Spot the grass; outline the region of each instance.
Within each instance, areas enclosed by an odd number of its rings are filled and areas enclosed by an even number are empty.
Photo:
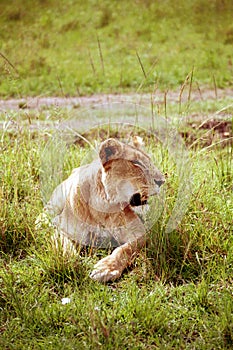
[[[213,88],[222,88],[232,86],[232,58],[233,28],[232,24],[233,6],[231,1],[216,0],[210,1],[194,0],[165,1],[102,1],[77,1],[53,0],[13,1],[2,0],[0,6],[0,69],[1,73],[0,88],[0,96],[4,98],[46,95],[74,96],[90,94],[99,92],[150,91],[157,87],[164,90],[178,88],[182,85],[184,78],[194,70],[193,84]]]
[[[37,110],[27,109],[27,102],[20,102],[17,111],[0,112],[0,348],[5,350],[26,349],[178,349],[233,349],[233,237],[232,233],[233,197],[232,193],[233,173],[232,134],[233,128],[231,96],[219,97],[219,89],[232,86],[233,5],[231,1],[216,0],[210,1],[199,0],[159,1],[121,1],[23,0],[2,0],[0,4],[0,98],[56,95],[64,97],[100,93],[149,92],[156,97],[147,109],[127,104],[93,107],[83,110],[78,104],[72,108],[46,107]],[[126,137],[134,131],[146,135],[137,124],[148,130],[150,124],[161,126],[167,119],[182,136],[191,159],[184,169],[179,169],[178,162],[172,155],[172,144],[167,150],[165,142],[161,144],[149,133],[145,138],[146,148],[167,175],[165,189],[164,209],[149,231],[147,247],[142,250],[132,266],[115,282],[104,285],[92,281],[89,276],[95,262],[108,253],[103,250],[82,249],[76,257],[64,257],[60,250],[55,252],[50,241],[50,235],[53,230],[48,224],[36,225],[36,220],[53,187],[70,173],[71,169],[90,157],[89,148],[76,134],[81,132],[92,143],[110,135]],[[177,200],[181,174],[192,175],[192,185],[187,211],[174,231],[168,233],[167,224]],[[60,121],[76,121],[77,132],[60,134],[68,142],[56,147],[56,131]],[[109,127],[110,123],[129,120],[134,126],[131,131]],[[175,100],[170,100],[166,92],[174,89],[181,91]],[[207,88],[214,91],[215,99],[202,98]],[[91,125],[106,122],[105,128],[90,131]],[[164,101],[157,100],[156,90],[164,90]],[[70,302],[64,305],[64,298],[69,298]]]
[[[160,108],[161,115],[155,118],[162,118],[168,110],[180,131],[185,130],[198,138],[194,147],[187,141],[186,147],[190,150],[192,178],[192,194],[188,209],[182,221],[174,231],[167,233],[166,226],[176,200],[179,181],[176,163],[164,146],[152,138],[146,139],[146,146],[167,174],[165,206],[162,214],[150,230],[147,247],[141,251],[135,262],[118,281],[105,285],[94,282],[88,276],[95,262],[108,253],[103,251],[82,250],[77,257],[65,258],[60,251],[53,251],[49,238],[52,228],[45,224],[41,227],[36,227],[35,222],[43,207],[40,190],[41,160],[45,147],[54,136],[54,128],[49,126],[30,131],[25,122],[29,118],[33,123],[33,115],[43,125],[46,113],[22,111],[20,116],[13,112],[1,115],[1,120],[14,122],[12,130],[6,124],[1,133],[1,139],[0,244],[1,255],[0,284],[0,348],[5,349],[187,349],[231,349],[233,341],[233,288],[232,181],[232,145],[225,142],[215,145],[203,144],[202,137],[210,130],[194,129],[188,125],[182,125],[178,119],[180,106],[178,102]],[[65,149],[67,158],[60,176],[65,178],[72,168],[79,165],[88,152],[80,142],[71,143]],[[228,99],[211,102],[191,104],[190,108],[204,116],[208,108],[216,111],[229,104]],[[52,121],[61,120],[61,116],[68,119],[83,113],[74,107],[69,117],[66,110],[56,108],[50,114]],[[92,133],[88,135],[92,142],[102,133]],[[63,305],[62,298],[70,298],[70,303]],[[107,137],[108,127],[103,135]]]

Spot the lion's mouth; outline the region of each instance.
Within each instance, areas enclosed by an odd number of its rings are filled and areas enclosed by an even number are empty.
[[[136,193],[131,197],[130,201],[130,205],[133,206],[141,206],[147,204],[147,199],[141,197],[140,193]]]

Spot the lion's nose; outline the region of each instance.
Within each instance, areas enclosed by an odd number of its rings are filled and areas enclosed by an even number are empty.
[[[164,180],[158,180],[154,179],[155,184],[159,186],[159,187],[166,181]]]

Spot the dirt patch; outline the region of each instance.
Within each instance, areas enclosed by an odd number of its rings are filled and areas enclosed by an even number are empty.
[[[232,146],[233,142],[233,120],[231,119],[226,120],[213,118],[202,121],[203,117],[193,119],[190,117],[187,122],[183,123],[177,130],[180,135],[184,140],[186,145],[193,148],[209,146],[215,144],[219,145],[221,147]],[[98,126],[99,127],[86,128],[87,131],[73,134],[73,136],[69,139],[68,144],[74,144],[81,147],[86,147],[88,143],[93,143],[93,141],[101,142],[110,137],[116,138],[128,142],[131,140],[134,135],[141,136],[146,146],[149,145],[153,141],[154,144],[158,142],[158,138],[156,136],[156,131],[144,128],[137,127],[132,124],[127,126],[123,124],[116,128],[113,123],[111,127],[107,124]],[[40,139],[49,140],[48,136],[53,130],[57,129],[57,125],[47,124],[45,123],[27,125],[19,125],[16,123],[9,123],[8,127],[4,127],[5,132],[13,139],[26,132],[30,131],[30,137],[35,138],[40,137]],[[0,130],[3,129],[3,124],[0,121]]]
[[[183,137],[187,145],[199,146],[203,147],[211,145],[215,143],[221,143],[221,146],[232,145],[233,141],[233,122],[230,120],[209,119],[203,122],[199,121],[193,122],[189,122],[184,126],[184,130],[180,131],[181,136]]]
[[[8,100],[0,100],[0,111],[3,115],[9,111],[18,111],[23,110],[29,119],[22,120],[20,112],[17,123],[16,120],[0,121],[0,129],[4,129],[13,134],[17,134],[23,130],[30,130],[32,134],[39,131],[43,134],[58,127],[59,121],[51,119],[39,120],[29,118],[30,114],[27,110],[43,111],[51,109],[63,108],[68,109],[69,116],[69,109],[74,111],[76,117],[74,118],[76,130],[80,131],[82,138],[76,136],[74,143],[82,147],[86,145],[85,139],[91,142],[94,140],[101,141],[109,137],[114,137],[129,140],[132,135],[136,133],[150,142],[154,133],[147,135],[141,130],[113,130],[106,128],[91,128],[90,115],[94,124],[106,123],[106,120],[94,119],[96,107],[100,105],[107,106],[112,111],[115,105],[117,110],[119,105],[130,104],[136,104],[143,107],[151,107],[151,103],[157,104],[172,103],[182,103],[194,101],[202,101],[228,98],[233,96],[233,89],[226,89],[217,91],[205,89],[201,90],[199,89],[190,93],[184,90],[181,97],[180,91],[168,91],[165,95],[162,91],[157,91],[153,94],[140,94],[96,95],[85,97],[42,97]],[[232,116],[229,109],[233,106],[230,105],[211,115],[195,114],[186,116],[178,130],[185,142],[189,146],[199,146],[204,147],[220,142],[221,146],[232,144]],[[85,109],[94,110],[93,114],[86,115],[79,112]],[[147,120],[142,115],[142,120]],[[120,122],[125,122],[124,117]],[[134,124],[134,116],[131,123]],[[112,122],[120,120],[112,120]]]
[[[158,90],[152,94],[142,94],[138,93],[122,94],[107,94],[109,95],[102,94],[89,96],[75,97],[29,97],[17,99],[0,100],[0,111],[27,109],[26,110],[32,109],[41,110],[49,109],[55,107],[77,108],[91,106],[98,104],[129,102],[133,102],[142,105],[150,105],[152,101],[156,104],[164,103],[165,99],[168,103],[171,102],[183,103],[188,101],[201,101],[219,99],[229,97],[233,97],[233,89],[215,90],[205,89],[207,88],[193,90],[190,95],[189,90],[184,90],[181,95],[181,91],[168,91],[165,93]]]
[[[233,144],[233,125],[232,121],[228,120],[211,119],[204,122],[199,121],[193,122],[189,122],[182,126],[181,130],[179,130],[179,133],[184,140],[187,146],[198,147],[204,147],[219,143],[223,147]],[[85,147],[88,143],[84,140],[91,142],[94,140],[101,142],[106,139],[110,137],[128,141],[128,143],[135,134],[142,137],[144,141],[145,145],[150,144],[153,138],[153,143],[159,142],[154,132],[148,132],[140,128],[130,127],[124,128],[125,129],[116,130],[108,127],[104,128],[95,128],[81,134],[81,137],[77,137],[73,143],[81,147]]]

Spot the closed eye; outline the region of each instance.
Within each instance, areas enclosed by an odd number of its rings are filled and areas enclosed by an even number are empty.
[[[141,162],[137,160],[134,160],[131,162],[135,165],[137,165],[141,167],[145,167],[144,166]]]

